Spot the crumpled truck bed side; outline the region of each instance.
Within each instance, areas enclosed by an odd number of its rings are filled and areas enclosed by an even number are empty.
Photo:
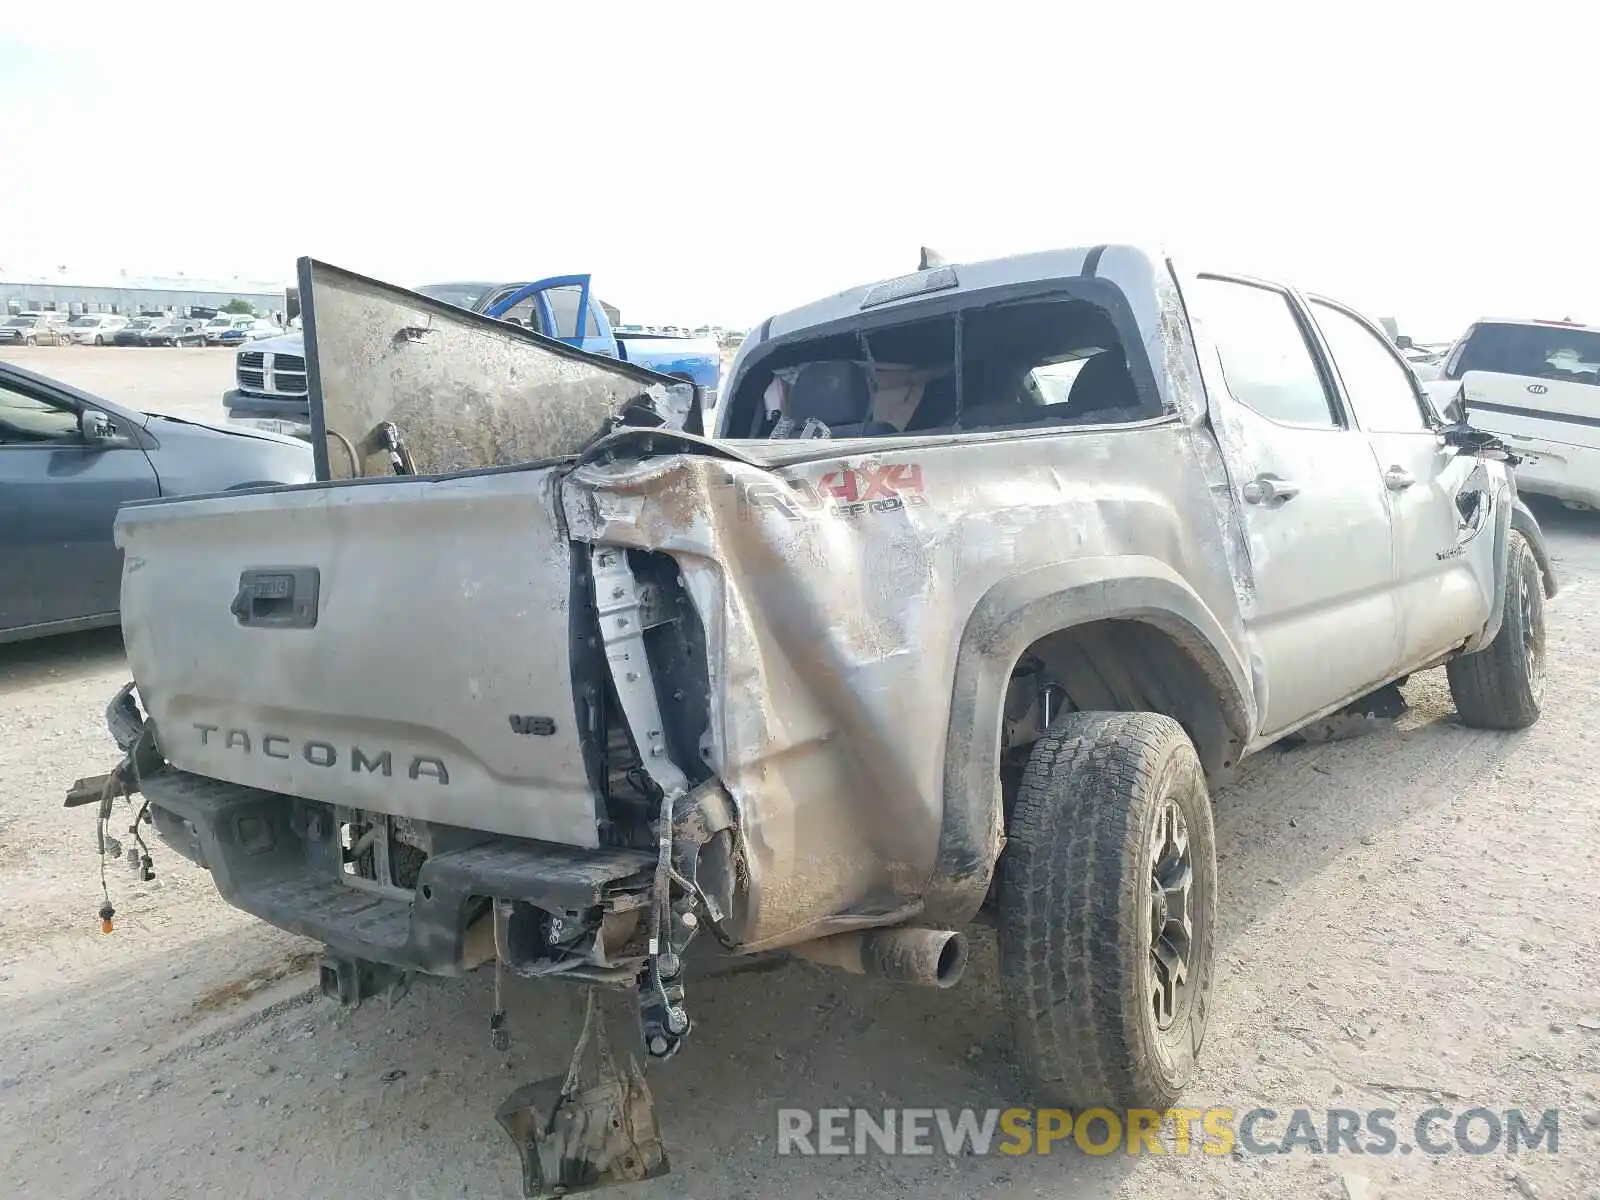
[[[768,456],[773,466],[691,454],[581,466],[562,483],[567,526],[574,538],[665,552],[675,557],[707,633],[712,703],[709,758],[739,812],[748,897],[734,923],[741,947],[751,950],[923,911],[940,919],[970,916],[982,899],[1003,836],[998,779],[998,698],[954,700],[960,675],[1000,689],[1039,620],[1035,601],[1076,595],[1083,615],[1122,615],[1182,626],[1215,654],[1226,685],[1246,692],[1232,579],[1187,427],[1174,418],[1138,426],[1077,431],[1035,439],[936,438],[809,450],[810,460],[794,462],[798,452],[738,443],[741,454]]]

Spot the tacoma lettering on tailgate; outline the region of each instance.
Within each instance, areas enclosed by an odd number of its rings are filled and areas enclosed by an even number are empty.
[[[193,727],[200,731],[201,746],[212,745],[211,736],[217,733],[222,748],[247,755],[257,752],[266,757],[286,760],[298,756],[311,765],[324,768],[336,768],[344,758],[350,770],[389,777],[393,776],[393,752],[386,748],[374,754],[354,744],[343,756],[339,747],[330,742],[314,739],[296,742],[284,735],[270,733],[253,735],[249,730],[193,722]],[[450,785],[449,769],[440,757],[413,754],[407,769],[407,776],[414,781],[428,776],[441,785]]]

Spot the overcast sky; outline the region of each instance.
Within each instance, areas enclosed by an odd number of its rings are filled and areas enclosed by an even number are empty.
[[[152,6],[79,2],[0,5],[0,270],[55,269],[289,280],[301,253],[406,284],[455,278],[521,279],[586,270],[627,321],[753,323],[775,309],[913,268],[923,242],[959,259],[1120,239],[1155,239],[1196,263],[1278,276],[1333,294],[1424,338],[1448,337],[1479,314],[1600,317],[1600,248],[1593,201],[1597,16],[1574,5],[1109,3],[959,4],[943,19],[924,4],[854,3],[450,4]]]

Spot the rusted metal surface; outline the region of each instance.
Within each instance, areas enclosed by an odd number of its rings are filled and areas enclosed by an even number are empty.
[[[381,441],[385,423],[397,430],[408,473],[431,474],[537,461],[577,452],[600,434],[628,407],[645,400],[669,417],[667,425],[681,428],[690,416],[693,387],[614,360],[590,354],[511,325],[307,258],[299,267],[318,478],[325,479],[394,474],[389,449]]]
[[[953,987],[961,978],[967,961],[967,948],[963,935],[953,931],[912,928],[866,930],[840,934],[795,946],[792,951],[798,957],[855,974],[869,974],[892,981],[941,988]]]
[[[652,1095],[636,1060],[619,1067],[613,1058],[606,1034],[605,1017],[592,986],[587,993],[584,1024],[567,1073],[518,1087],[499,1107],[496,1118],[515,1144],[523,1164],[523,1196],[540,1200],[654,1178],[667,1173],[669,1166]],[[592,1038],[596,1046],[597,1068],[585,1079],[585,1055]]]

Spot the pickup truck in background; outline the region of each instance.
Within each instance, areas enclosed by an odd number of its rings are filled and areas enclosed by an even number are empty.
[[[123,759],[73,792],[107,819],[116,798],[138,790],[167,845],[210,870],[228,903],[325,944],[323,991],[347,1004],[414,973],[452,975],[493,963],[520,976],[617,988],[653,1065],[690,1040],[698,951],[744,956],[775,951],[907,983],[953,987],[967,962],[964,926],[985,913],[998,928],[1000,986],[1018,1064],[1041,1105],[1167,1110],[1193,1078],[1208,1026],[1222,913],[1209,790],[1246,756],[1331,718],[1401,709],[1409,675],[1442,666],[1463,725],[1504,731],[1533,725],[1545,700],[1545,599],[1557,590],[1538,524],[1519,501],[1505,444],[1463,423],[1442,423],[1384,333],[1345,305],[1254,278],[1188,271],[1156,251],[1106,244],[925,268],[772,316],[742,343],[710,437],[699,436],[694,387],[389,285],[303,260],[300,281],[317,378],[314,421],[341,456],[308,485],[127,505],[118,516],[124,638],[133,678],[107,715]],[[577,1086],[595,1012],[593,991],[569,1077],[515,1089],[495,1114],[521,1152],[529,1196],[657,1175],[667,1168],[643,1070],[601,1057],[601,1086]],[[505,1049],[505,1015],[496,1004],[490,1036]]]
[[[422,285],[416,292],[474,312],[513,322],[591,353],[622,360],[699,386],[709,407],[714,401],[721,373],[722,350],[715,340],[618,332],[607,306],[591,295],[589,275],[568,275],[524,283],[455,282]],[[228,421],[307,439],[311,436],[308,384],[303,333],[298,331],[244,345],[236,355],[236,386],[223,394]]]

